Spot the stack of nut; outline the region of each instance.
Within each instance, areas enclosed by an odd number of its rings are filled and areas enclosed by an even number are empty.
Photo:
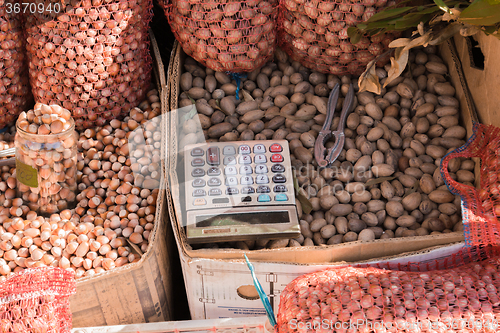
[[[154,227],[156,204],[161,176],[160,157],[160,107],[158,92],[152,89],[147,95],[147,99],[131,111],[122,121],[114,120],[108,125],[86,130],[80,134],[78,140],[77,181],[78,185],[76,209],[65,209],[48,217],[41,216],[31,209],[28,202],[16,196],[16,169],[6,166],[1,167],[0,194],[0,272],[1,278],[25,268],[45,266],[53,266],[75,270],[77,278],[92,275],[140,260],[142,254],[148,250],[150,235]],[[131,137],[139,137],[139,133],[144,133],[141,143],[129,151]]]
[[[196,131],[185,122],[179,137],[179,146],[203,141],[216,141],[288,139],[292,163],[302,194],[307,197],[312,207],[310,212],[299,203],[298,207],[302,234],[297,239],[231,243],[205,246],[253,249],[298,246],[329,245],[352,241],[429,235],[461,231],[460,198],[450,193],[443,182],[439,168],[441,157],[465,143],[466,131],[459,123],[459,101],[454,97],[455,89],[447,79],[447,67],[436,53],[436,47],[428,47],[410,53],[409,64],[411,69],[389,84],[379,97],[369,92],[357,93],[353,112],[348,117],[345,132],[346,139],[343,151],[331,168],[319,169],[313,157],[314,143],[326,117],[326,107],[330,90],[338,83],[342,85],[332,129],[337,128],[341,106],[350,84],[357,86],[358,77],[327,75],[312,71],[289,59],[279,48],[276,53],[276,60],[253,72],[241,84],[240,99],[235,99],[236,83],[225,74],[204,68],[188,57],[184,65],[186,72],[180,76],[180,119],[195,106],[200,126]],[[451,177],[466,184],[474,182],[474,162],[466,159],[454,159],[449,166]],[[375,71],[383,84],[387,77],[388,68],[379,68]],[[335,142],[329,141],[326,148],[332,147]]]
[[[30,105],[32,98],[29,84],[28,69],[28,64],[26,59],[25,46],[22,27],[22,15],[15,12],[14,7],[15,2],[10,1],[0,0],[0,129],[13,124],[19,113],[26,109]]]

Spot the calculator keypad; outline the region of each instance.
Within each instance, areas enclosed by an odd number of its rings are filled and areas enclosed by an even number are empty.
[[[186,198],[187,209],[202,209],[219,207],[277,205],[295,205],[294,191],[289,149],[287,140],[268,140],[264,141],[214,142],[186,146],[185,153],[186,183]]]

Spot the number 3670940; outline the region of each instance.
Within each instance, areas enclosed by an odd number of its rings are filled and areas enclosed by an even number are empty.
[[[53,4],[51,3],[47,4],[41,3],[36,4],[32,2],[25,2],[21,3],[15,2],[17,3],[6,3],[6,14],[18,14],[23,13],[32,14],[55,13],[59,13],[61,10],[61,6],[58,2]]]

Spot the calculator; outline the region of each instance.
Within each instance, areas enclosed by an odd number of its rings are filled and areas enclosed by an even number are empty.
[[[187,214],[186,234],[188,243],[205,243],[260,239],[294,238],[300,236],[300,231],[294,193],[293,178],[288,141],[284,140],[266,140],[260,141],[209,142],[188,145],[184,148],[185,172],[185,198]]]

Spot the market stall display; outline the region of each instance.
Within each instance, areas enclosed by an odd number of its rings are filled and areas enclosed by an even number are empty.
[[[47,0],[40,3],[44,11],[27,11],[25,26],[29,64],[29,74],[35,101],[46,104],[57,104],[71,111],[77,129],[82,129],[102,126],[112,119],[123,116],[132,108],[137,106],[145,97],[151,81],[151,57],[149,51],[148,29],[151,18],[152,0],[113,1],[99,2],[86,1],[70,3],[61,3],[57,1]]]
[[[253,249],[336,244],[355,241],[431,235],[461,231],[460,198],[449,193],[438,169],[442,156],[465,143],[466,129],[459,125],[458,110],[459,104],[455,96],[455,88],[446,80],[447,68],[433,46],[417,51],[410,56],[411,74],[393,81],[379,97],[367,92],[357,93],[354,110],[346,120],[345,145],[337,160],[330,168],[319,169],[313,159],[313,149],[316,137],[325,120],[327,96],[336,83],[341,84],[341,97],[337,106],[338,111],[350,84],[356,84],[356,79],[312,72],[297,62],[291,62],[284,52],[277,50],[275,61],[249,74],[248,78],[242,80],[240,99],[235,99],[236,85],[227,74],[206,69],[188,57],[185,61],[185,71],[179,77],[178,120],[174,119],[172,132],[178,131],[178,146],[205,141],[220,141],[285,139],[289,141],[292,162],[299,186],[299,212],[302,234],[299,239],[230,243],[218,246],[245,249]],[[471,184],[474,180],[474,161],[454,159],[449,171],[458,181]],[[382,83],[388,74],[380,67],[377,71]],[[331,127],[336,128],[340,118],[336,116]],[[335,142],[328,141],[326,147],[331,148]]]
[[[467,245],[472,246],[492,244],[498,244],[500,210],[498,192],[498,160],[499,128],[494,126],[474,123],[474,133],[465,145],[450,153],[443,158],[443,162],[441,168],[444,180],[452,192],[461,196],[463,203],[462,209],[464,228]],[[471,158],[476,157],[481,159],[480,180],[480,185],[479,189],[456,181],[449,174],[449,165],[455,158]]]
[[[1,0],[0,3],[0,105],[0,130],[10,126],[15,122],[17,115],[28,108],[32,102],[32,96],[30,90],[28,72],[28,65],[26,57],[24,35],[22,27],[22,20],[21,15],[17,14],[12,11],[12,5],[9,1]]]
[[[360,1],[355,3],[348,1],[307,1],[283,0],[279,18],[278,31],[278,39],[280,47],[294,60],[299,62],[307,68],[320,72],[338,75],[353,74],[359,75],[366,69],[366,65],[377,57],[382,56],[388,49],[389,43],[399,36],[401,32],[390,32],[361,37],[353,43],[348,34],[348,28],[356,25],[369,19],[377,12],[384,8],[394,5],[396,1],[379,0]],[[387,63],[391,55],[387,54],[377,60],[380,65]]]
[[[186,53],[213,70],[236,72],[249,72],[257,69],[266,63],[272,57],[276,47],[276,20],[278,12],[278,1],[249,0],[228,2],[220,1],[211,1],[199,3],[195,1],[181,0],[174,0],[164,6],[172,31]]]
[[[451,332],[498,332],[498,305],[500,301],[497,290],[499,261],[498,254],[485,260],[474,262],[475,256],[465,249],[449,261],[451,265],[461,260],[461,266],[456,267],[452,265],[433,271],[420,270],[415,272],[374,268],[333,268],[301,276],[288,284],[282,294],[277,317],[277,332],[292,332],[312,330],[316,332]],[[418,263],[413,266],[418,269]]]
[[[0,309],[0,330],[5,333],[16,332],[33,333],[37,332],[56,333],[69,333],[71,329],[71,313],[69,309],[69,297],[77,292],[73,272],[53,267],[31,269],[16,273],[0,283],[0,295],[2,302]]]
[[[16,178],[18,170],[9,166],[2,166],[2,179],[0,183],[1,223],[1,235],[0,247],[2,255],[0,272],[2,278],[26,268],[48,266],[74,269],[76,278],[89,276],[140,260],[142,254],[148,250],[148,238],[154,227],[157,200],[160,184],[161,135],[159,98],[156,89],[147,93],[148,97],[123,120],[112,120],[110,124],[81,132],[78,137],[69,137],[75,146],[68,144],[70,162],[73,157],[78,187],[69,192],[76,196],[76,209],[65,208],[47,217],[38,214],[35,209],[44,203],[29,197],[26,202],[22,197],[16,197]],[[57,110],[65,118],[67,110],[55,107],[35,106],[35,112],[30,111],[20,116],[18,127],[24,128],[24,122],[38,111],[42,114],[47,110]],[[45,170],[50,164],[43,163],[38,171],[41,184],[57,172],[55,168]],[[24,138],[17,138],[20,156],[26,164],[30,152],[21,147]],[[45,153],[53,159],[64,158],[64,153],[56,151]],[[59,120],[54,120],[49,129],[54,130]],[[28,126],[26,135],[30,133],[33,123]],[[43,126],[31,130],[38,133]],[[68,165],[63,176],[71,171]],[[21,184],[20,191],[27,185]],[[36,153],[32,146],[31,153]]]

